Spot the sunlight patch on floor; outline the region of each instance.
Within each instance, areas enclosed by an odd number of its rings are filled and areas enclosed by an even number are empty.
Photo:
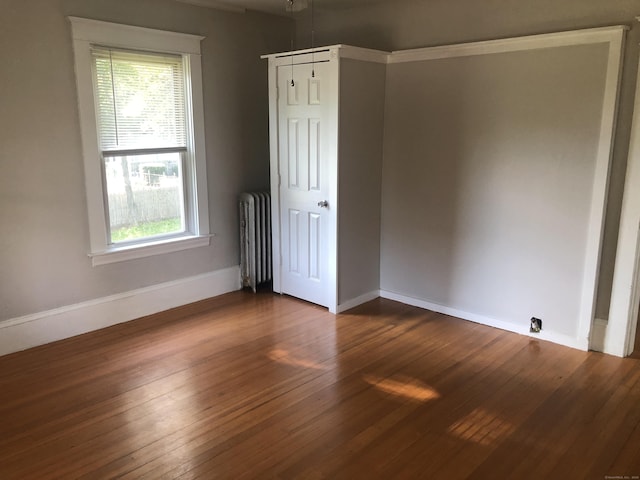
[[[439,398],[440,394],[435,390],[420,380],[404,375],[397,375],[387,378],[369,374],[365,374],[362,378],[368,383],[384,393],[414,401],[424,402]]]
[[[314,369],[317,370],[325,370],[328,368],[312,360],[306,359],[291,353],[289,351],[282,349],[273,349],[267,355],[270,360],[283,364],[291,366]]]
[[[449,427],[448,432],[461,439],[469,441],[485,446],[493,445],[513,432],[514,428],[511,424],[505,421],[498,416],[484,409],[477,408],[464,417],[453,424]]]

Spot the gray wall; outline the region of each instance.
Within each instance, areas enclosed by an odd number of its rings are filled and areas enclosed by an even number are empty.
[[[608,56],[608,44],[599,44],[392,64],[388,66],[384,151],[381,265],[381,289],[509,323],[520,322],[526,326],[531,315],[545,319],[546,329],[575,338],[580,310],[586,244]]]
[[[621,91],[613,158],[596,311],[596,317],[607,318],[609,305],[628,147],[640,42],[640,24],[633,19],[640,14],[640,2],[636,0],[454,0],[397,0],[382,2],[362,8],[344,9],[332,12],[324,10],[318,1],[315,18],[315,45],[342,43],[385,50],[395,50],[509,37],[621,24],[630,26],[626,41]],[[297,48],[309,46],[309,12],[302,12],[297,19]]]
[[[344,302],[380,289],[380,244],[381,210],[382,154],[384,125],[385,65],[346,59],[342,59],[340,65],[339,152],[338,156],[339,180],[338,271],[338,302]]]
[[[262,14],[240,14],[210,10],[166,0],[2,0],[0,19],[0,146],[0,226],[0,320],[11,318],[236,265],[239,261],[237,217],[237,194],[244,190],[267,189],[269,176],[267,65],[258,55],[288,49],[291,24],[289,20]],[[211,231],[217,234],[209,247],[92,268],[88,253],[89,246],[85,193],[70,30],[68,15],[203,35],[207,37],[202,44],[206,139]]]

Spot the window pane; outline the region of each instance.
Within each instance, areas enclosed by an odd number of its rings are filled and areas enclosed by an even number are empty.
[[[95,46],[91,48],[94,64],[94,84],[101,150],[112,150],[171,147],[185,147],[186,141],[184,71],[182,57],[174,55],[132,52]]]
[[[184,186],[182,169],[183,161],[183,153],[146,154],[111,157],[105,157],[104,162],[111,238],[110,243],[126,242],[158,236],[185,232]]]

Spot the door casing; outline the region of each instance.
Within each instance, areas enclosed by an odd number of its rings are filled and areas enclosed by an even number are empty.
[[[270,148],[270,167],[272,214],[272,244],[274,264],[273,275],[273,292],[283,293],[282,282],[282,228],[280,214],[282,205],[281,198],[281,184],[286,180],[281,177],[279,146],[280,135],[278,101],[278,67],[292,65],[295,73],[295,66],[317,62],[324,62],[327,67],[326,72],[328,84],[327,91],[329,98],[329,111],[327,115],[326,135],[323,139],[326,144],[326,171],[327,181],[330,186],[327,197],[330,207],[327,212],[326,219],[327,238],[326,245],[326,270],[327,284],[324,294],[324,305],[333,313],[337,313],[337,266],[338,210],[339,206],[338,191],[338,123],[339,101],[339,46],[317,49],[269,56],[269,104]],[[287,94],[280,91],[280,95]]]

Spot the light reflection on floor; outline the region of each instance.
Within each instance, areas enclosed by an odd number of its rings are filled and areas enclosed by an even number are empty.
[[[423,402],[439,398],[440,394],[435,390],[420,380],[404,375],[397,375],[387,378],[382,377],[370,374],[367,374],[362,377],[368,383],[384,393],[414,401]]]
[[[308,368],[318,370],[327,370],[327,367],[320,364],[312,360],[306,359],[299,355],[293,354],[286,350],[282,349],[273,349],[267,355],[270,360],[283,364],[297,367]]]
[[[513,426],[496,415],[484,409],[477,408],[461,419],[451,425],[447,431],[457,437],[464,440],[471,441],[480,445],[487,446],[493,445],[513,432],[514,428]]]

